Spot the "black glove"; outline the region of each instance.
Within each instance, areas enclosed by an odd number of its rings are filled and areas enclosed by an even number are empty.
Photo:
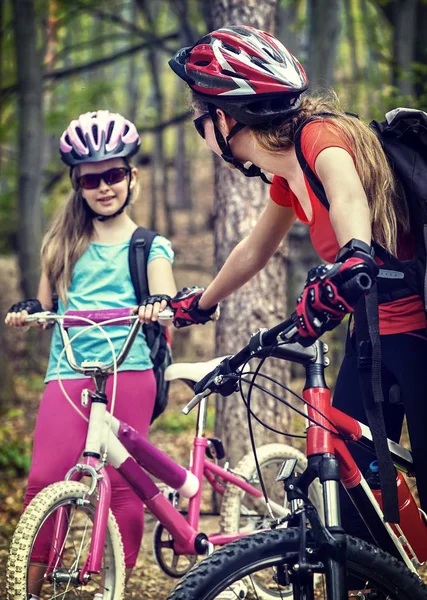
[[[27,299],[19,302],[12,305],[8,312],[9,313],[17,313],[25,311],[29,314],[34,314],[39,312],[43,312],[43,309],[38,299],[33,298]]]
[[[143,300],[141,302],[138,306],[146,306],[150,304],[160,303],[165,300],[168,304],[171,299],[169,295],[163,294],[155,294],[157,295],[152,295],[147,297]]]
[[[194,286],[190,288],[184,288],[178,292],[176,296],[170,300],[169,304],[174,312],[174,323],[175,327],[179,328],[195,324],[204,324],[210,321],[218,320],[219,314],[219,305],[217,304],[206,310],[201,309],[197,306],[205,290],[206,289]]]

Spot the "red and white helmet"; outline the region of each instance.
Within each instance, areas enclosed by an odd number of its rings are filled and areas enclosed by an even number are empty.
[[[247,26],[231,26],[219,29],[201,38],[194,46],[181,49],[169,62],[172,69],[180,77],[205,101],[222,108],[239,122],[249,125],[265,122],[294,110],[299,105],[298,98],[308,87],[308,80],[303,68],[296,58],[286,49],[278,39],[266,32]]]
[[[70,123],[60,139],[60,152],[61,158],[68,166],[72,167],[85,162],[97,162],[113,158],[129,158],[138,151],[140,144],[139,136],[134,124],[117,113],[111,113],[107,110],[100,110],[95,112],[84,113]]]

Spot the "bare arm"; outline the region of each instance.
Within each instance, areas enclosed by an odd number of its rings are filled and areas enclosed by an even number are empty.
[[[42,272],[40,280],[37,294],[37,298],[40,302],[44,310],[51,310],[53,305],[52,300],[52,294],[53,292],[46,273]]]
[[[176,295],[177,291],[171,263],[168,259],[159,257],[149,262],[147,268],[148,283],[150,295],[165,294],[172,297]],[[161,306],[155,305],[148,305],[139,309],[139,316],[144,318],[145,322],[156,321],[160,311],[167,307],[166,301],[162,301]],[[166,321],[161,320],[161,324],[167,326],[172,324],[172,320]]]
[[[281,207],[269,199],[268,203],[260,218],[251,233],[236,246],[233,250],[216,277],[208,287],[199,303],[200,309],[207,309],[220,301],[245,284],[265,266],[291,227],[295,220],[294,212],[291,208]]]
[[[323,185],[330,204],[330,220],[339,244],[341,247],[354,237],[371,245],[371,220],[369,208],[366,196],[352,158],[344,149],[332,147],[324,150],[317,157],[315,167],[317,173]]]

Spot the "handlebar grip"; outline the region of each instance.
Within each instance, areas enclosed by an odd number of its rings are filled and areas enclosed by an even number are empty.
[[[348,281],[340,285],[340,292],[345,299],[351,304],[355,305],[363,295],[369,291],[373,284],[373,280],[368,273],[360,273]]]
[[[87,310],[79,311],[75,310],[67,311],[64,316],[63,325],[65,329],[72,327],[86,327],[90,324],[83,320],[80,321],[74,318],[72,320],[66,317],[82,317],[90,320],[96,323],[102,323],[108,320],[134,316],[132,308],[117,308],[119,309]],[[109,324],[112,326],[118,326],[129,325],[133,322],[131,319]]]

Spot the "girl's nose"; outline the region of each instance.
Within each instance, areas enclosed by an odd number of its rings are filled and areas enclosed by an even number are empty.
[[[100,182],[99,187],[100,190],[105,189],[109,189],[109,187],[106,183],[103,178],[100,178]]]

